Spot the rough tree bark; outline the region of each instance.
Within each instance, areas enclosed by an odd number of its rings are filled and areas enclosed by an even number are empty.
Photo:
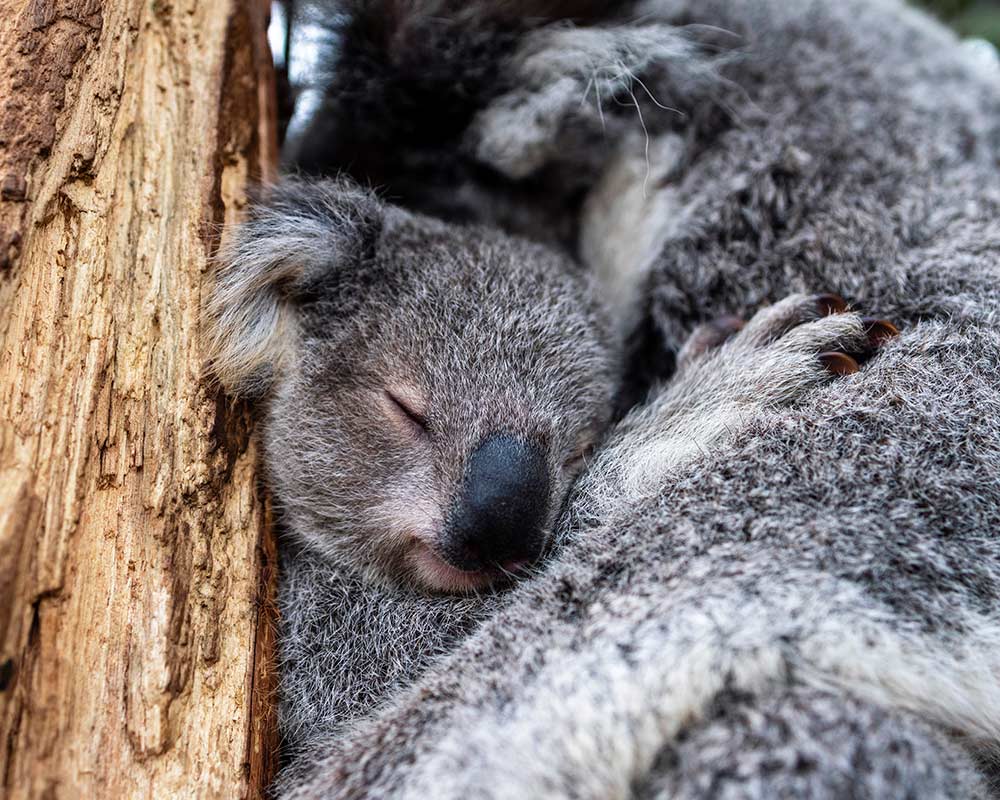
[[[205,380],[198,316],[221,223],[237,216],[249,181],[269,175],[275,156],[272,72],[265,36],[267,9],[263,0],[0,0],[0,795],[7,797],[256,797],[267,780],[273,744],[270,665],[272,545],[266,531],[266,505],[258,495],[249,417]]]

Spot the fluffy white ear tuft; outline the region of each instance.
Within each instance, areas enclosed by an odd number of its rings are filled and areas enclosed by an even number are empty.
[[[246,220],[228,231],[216,260],[216,281],[204,311],[209,369],[228,391],[242,395],[259,395],[265,393],[274,377],[286,368],[295,351],[298,334],[296,305],[303,288],[337,269],[358,254],[365,240],[378,232],[382,209],[376,197],[346,180],[321,181],[289,180],[269,189],[263,201],[252,206]]]

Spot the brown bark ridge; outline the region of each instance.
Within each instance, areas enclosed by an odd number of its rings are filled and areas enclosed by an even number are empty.
[[[0,0],[0,437],[0,796],[9,798],[148,797],[254,797],[268,781],[274,744],[272,646],[274,554],[266,503],[259,494],[249,414],[216,390],[204,374],[198,318],[222,224],[238,217],[248,184],[271,175],[276,151],[271,63],[266,41],[266,0]]]

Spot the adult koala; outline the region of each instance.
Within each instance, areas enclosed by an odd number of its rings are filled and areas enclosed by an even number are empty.
[[[832,289],[901,323],[903,331],[865,371],[812,392],[793,408],[760,415],[732,439],[641,494],[605,492],[606,503],[582,503],[562,524],[563,547],[548,568],[486,607],[437,606],[433,632],[418,600],[384,609],[358,590],[333,592],[303,604],[300,620],[391,642],[390,648],[338,651],[344,673],[371,670],[384,679],[328,726],[337,736],[284,785],[293,797],[989,797],[1000,735],[1000,424],[1000,224],[1000,74],[975,61],[936,23],[895,1],[657,0],[641,3],[368,3],[342,17],[339,61],[324,104],[298,148],[304,170],[349,169],[407,205],[451,219],[476,219],[561,245],[603,275],[629,275],[618,309],[635,324],[633,374],[669,372],[670,358],[650,363],[649,353],[676,349],[695,323],[725,313],[745,313],[793,292]]]

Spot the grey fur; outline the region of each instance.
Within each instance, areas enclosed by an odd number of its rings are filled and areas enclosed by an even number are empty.
[[[685,729],[657,755],[652,782],[637,788],[636,797],[686,800],[710,796],[722,800],[750,797],[789,798],[933,797],[972,798],[984,790],[962,750],[942,734],[908,714],[888,711],[845,694],[795,688],[761,696],[723,692],[701,720]]]
[[[656,345],[675,352],[695,323],[722,313],[744,313],[796,291],[833,290],[900,323],[904,333],[858,374],[819,388],[814,379],[732,416],[726,434],[675,459],[686,426],[651,460],[634,458],[679,419],[677,397],[701,398],[692,423],[775,387],[743,379],[786,364],[772,346],[749,350],[743,333],[707,361],[697,359],[643,409],[627,417],[582,479],[560,524],[562,546],[543,572],[479,607],[474,599],[404,600],[388,614],[385,596],[353,585],[341,593],[302,592],[323,635],[287,629],[285,687],[303,687],[299,655],[339,641],[329,688],[344,706],[336,713],[315,685],[285,705],[286,720],[325,719],[308,734],[317,751],[288,774],[284,787],[292,797],[990,797],[1000,728],[1000,376],[1000,163],[1000,76],[985,74],[941,27],[895,2],[655,0],[638,8],[637,26],[689,25],[707,52],[728,51],[711,92],[696,84],[700,106],[681,119],[634,90],[649,136],[680,135],[685,153],[668,177],[647,188],[662,216],[621,220],[619,236],[657,244],[642,302],[652,323],[640,330]],[[582,104],[569,117],[547,114],[526,140],[499,112],[515,106],[500,94],[478,113],[467,134],[470,149],[514,177],[544,168],[545,158],[576,158],[577,130],[608,110]],[[580,165],[610,160],[636,130],[635,108],[612,108],[608,143],[583,152]],[[643,85],[663,106],[686,100],[657,61],[636,66]],[[516,51],[497,79],[515,93],[533,88]],[[538,53],[540,37],[572,35],[543,27],[530,33],[521,53]],[[372,628],[363,642],[345,643],[339,634],[361,620]],[[370,666],[377,682],[362,693],[357,675]],[[603,31],[611,41],[629,27],[618,18]],[[295,617],[296,601],[285,595],[285,616]]]

